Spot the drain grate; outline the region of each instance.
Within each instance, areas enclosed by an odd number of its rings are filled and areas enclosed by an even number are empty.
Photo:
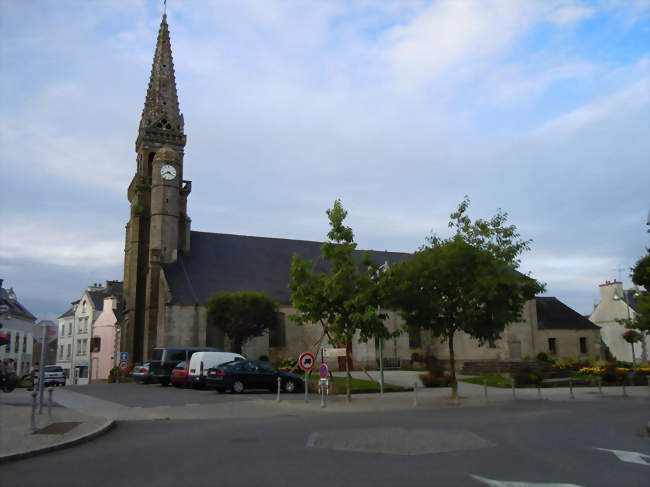
[[[82,422],[56,422],[58,423],[53,423],[45,427],[35,431],[33,434],[61,435],[66,433],[74,428]]]

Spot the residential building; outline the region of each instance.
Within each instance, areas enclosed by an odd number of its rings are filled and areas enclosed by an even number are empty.
[[[91,365],[92,380],[103,380],[108,379],[110,370],[117,365],[119,354],[119,335],[120,325],[122,321],[123,303],[121,296],[110,295],[105,297],[101,312],[95,321],[92,328],[91,353],[92,367]]]
[[[93,334],[93,325],[102,312],[104,304],[104,298],[108,296],[116,296],[122,293],[122,281],[107,281],[105,286],[94,284],[86,289],[79,300],[72,303],[72,307],[59,317],[59,343],[57,364],[62,366],[73,384],[89,384],[91,375],[91,342]]]
[[[635,304],[635,290],[624,290],[622,283],[615,280],[607,281],[603,284],[599,285],[600,299],[590,316],[590,320],[601,327],[602,340],[614,357],[619,360],[632,362],[632,346],[623,339],[622,335],[628,329],[617,320],[634,319],[636,315]],[[636,361],[642,360],[644,362],[648,361],[647,349],[650,344],[650,338],[646,334],[641,343],[635,344],[635,357]]]
[[[24,306],[19,302],[13,288],[5,289],[3,285],[3,279],[0,279],[0,360],[11,359],[15,360],[17,376],[21,376],[29,372],[32,364],[33,357],[34,337],[36,317]]]

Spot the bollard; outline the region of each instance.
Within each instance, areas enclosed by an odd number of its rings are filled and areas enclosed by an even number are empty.
[[[483,381],[484,397],[485,404],[486,403],[488,403],[488,394],[487,381],[485,378]]]
[[[516,400],[515,383],[514,377],[512,380],[511,378],[511,384],[512,394],[513,400]]]
[[[48,422],[52,423],[52,400],[53,390],[50,386],[50,388],[48,388]]]
[[[324,384],[325,386],[325,381],[321,380],[319,381],[319,385],[321,396],[321,408],[325,408],[326,407],[325,394],[325,389]]]
[[[37,429],[36,424],[36,402],[37,394],[38,393],[34,392],[31,394],[32,398],[32,405],[31,418],[30,429],[32,432],[36,430]]]
[[[416,407],[418,406],[417,386],[417,382],[414,382],[413,386],[414,396],[414,401],[413,406]]]
[[[541,386],[538,382],[537,387],[537,394],[538,400],[542,401]]]
[[[277,379],[277,396],[276,400],[277,402],[281,402],[280,396],[281,392],[281,379],[279,376]]]
[[[569,383],[570,399],[572,400],[576,399],[575,398],[573,390],[573,387],[572,378],[569,378]]]
[[[622,396],[624,397],[628,397],[626,390],[626,383],[624,379],[622,382]]]
[[[309,390],[308,383],[308,372],[309,371],[305,370],[304,377],[304,386],[305,390],[304,401],[306,405],[308,402],[308,388]]]
[[[598,389],[600,397],[603,397],[602,384],[602,377],[599,377],[598,380]]]

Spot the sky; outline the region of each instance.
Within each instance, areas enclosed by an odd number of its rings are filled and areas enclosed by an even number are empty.
[[[618,277],[629,287],[629,269],[650,244],[646,223],[650,206],[650,0],[356,0],[203,0],[168,0],[167,9],[180,105],[188,138],[183,176],[193,181],[188,210],[195,230],[323,241],[328,230],[325,212],[340,197],[360,248],[412,252],[432,233],[448,236],[448,217],[467,194],[472,218],[488,218],[502,208],[524,238],[534,240],[520,268],[547,285],[547,293],[586,315],[598,299],[598,285]],[[162,12],[161,0],[0,0],[0,278],[39,319],[56,319],[90,284],[123,277],[124,228],[129,216],[126,189],[136,169],[135,142]]]

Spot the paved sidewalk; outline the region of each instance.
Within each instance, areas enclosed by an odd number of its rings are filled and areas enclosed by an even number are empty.
[[[89,416],[78,411],[65,408],[55,403],[52,409],[52,421],[48,421],[48,409],[44,407],[41,415],[36,414],[36,433],[31,431],[31,392],[24,389],[17,389],[12,392],[0,395],[0,462],[24,457],[57,449],[88,440],[112,427],[114,422],[106,418]],[[53,424],[55,429],[47,434],[38,433],[39,430]],[[79,423],[75,424],[64,425],[60,423]]]

